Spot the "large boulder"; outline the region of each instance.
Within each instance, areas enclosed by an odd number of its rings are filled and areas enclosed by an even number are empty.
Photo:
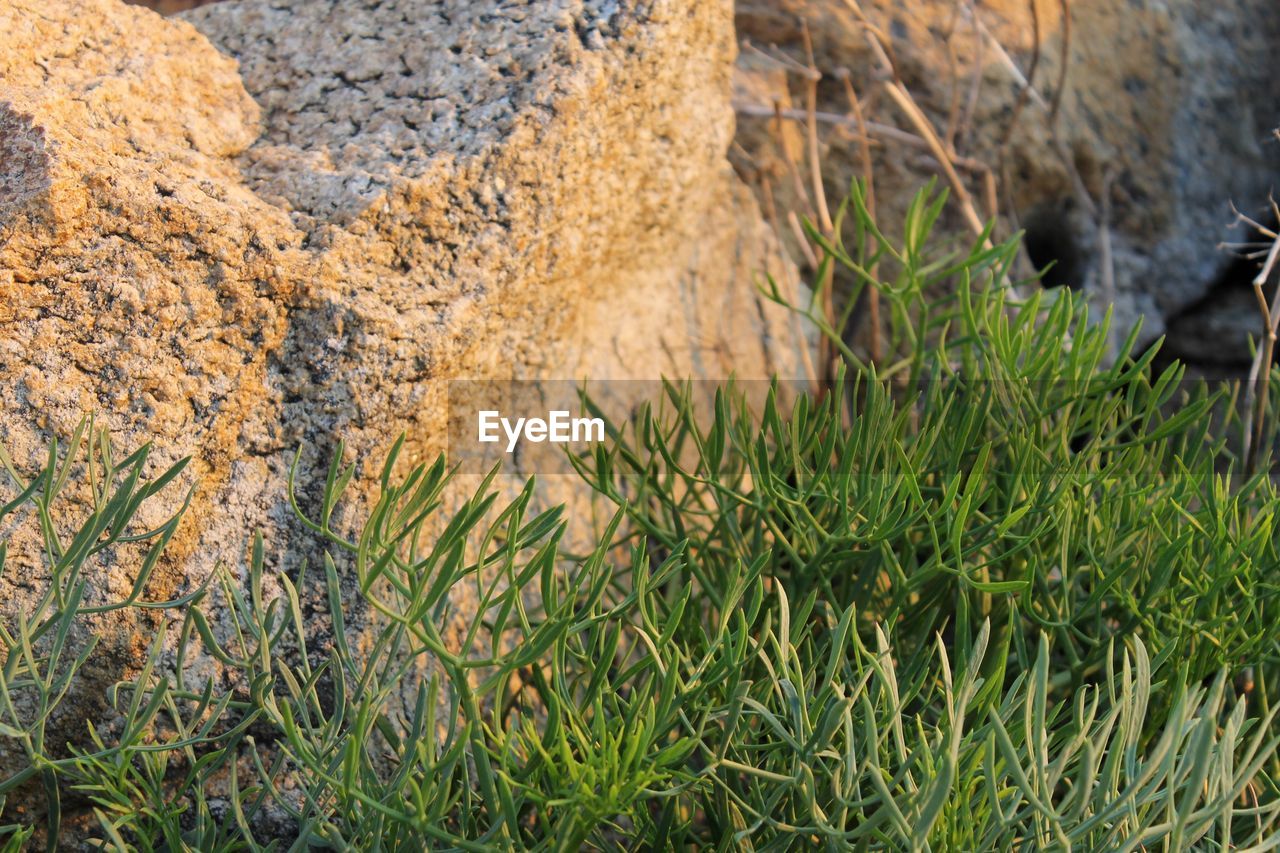
[[[730,2],[619,4],[602,0],[477,3],[472,0],[251,0],[205,7],[178,21],[114,0],[0,0],[0,403],[0,439],[21,466],[34,466],[51,434],[69,432],[88,411],[125,447],[153,441],[156,466],[192,454],[184,480],[198,495],[147,597],[169,597],[199,583],[219,560],[240,566],[248,532],[265,527],[277,555],[289,541],[283,486],[291,453],[303,442],[321,459],[340,437],[356,459],[372,461],[401,431],[408,436],[406,462],[433,455],[444,446],[446,382],[458,378],[631,378],[795,375],[799,371],[794,320],[761,299],[754,287],[761,271],[790,276],[748,191],[724,159],[734,128],[730,97],[734,42]],[[129,616],[98,624],[110,653],[94,656],[77,691],[89,703],[135,662],[146,640]],[[35,541],[18,536],[0,585],[3,608],[24,607],[46,582]],[[127,593],[136,567],[123,560],[88,579],[91,604]]]
[[[1280,145],[1271,133],[1280,123],[1280,78],[1274,72],[1274,57],[1280,49],[1280,7],[1270,0],[1227,0],[1210,4],[1187,0],[1116,2],[1112,0],[954,2],[950,0],[739,0],[737,11],[738,32],[756,47],[739,54],[740,141],[754,167],[770,175],[780,208],[796,202],[775,135],[758,113],[776,100],[802,112],[804,79],[767,56],[771,44],[792,61],[806,63],[804,24],[808,24],[816,66],[825,74],[819,86],[819,110],[846,116],[851,108],[839,72],[845,69],[869,119],[914,132],[914,127],[883,92],[884,69],[873,55],[855,5],[890,44],[898,76],[958,155],[989,165],[1001,185],[998,200],[1006,232],[1025,227],[1034,261],[1059,263],[1045,283],[1078,286],[1100,301],[1108,297],[1099,224],[1107,223],[1118,315],[1124,323],[1142,315],[1148,339],[1164,331],[1168,323],[1215,306],[1204,298],[1239,269],[1218,244],[1248,238],[1244,229],[1231,229],[1232,205],[1259,215],[1280,175]],[[887,221],[896,216],[926,176],[938,173],[920,147],[874,133],[877,195]],[[821,133],[832,193],[861,171],[860,134],[824,124]],[[986,214],[981,173],[961,168],[981,215]],[[1230,312],[1244,323],[1233,330],[1241,348],[1258,315]],[[1034,91],[1024,95],[1020,79],[1035,65]],[[1065,86],[1059,86],[1064,44],[1068,46]]]

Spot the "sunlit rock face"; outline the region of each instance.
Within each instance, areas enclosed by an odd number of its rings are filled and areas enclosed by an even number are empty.
[[[172,14],[196,8],[200,6],[219,1],[220,0],[124,0],[124,2],[152,9],[163,14]]]
[[[156,468],[186,455],[195,457],[154,521],[173,509],[182,485],[196,485],[196,500],[147,594],[160,599],[190,589],[220,560],[240,567],[248,531],[266,529],[273,564],[287,565],[294,542],[283,499],[289,457],[303,443],[305,469],[345,439],[351,459],[370,464],[403,431],[408,462],[437,453],[444,439],[446,381],[453,378],[794,376],[799,371],[794,320],[758,297],[759,275],[790,276],[747,188],[738,182],[725,157],[734,130],[730,93],[735,43],[729,2],[614,3],[607,0],[484,2],[263,0],[211,5],[174,19],[114,0],[0,0],[0,438],[20,466],[35,465],[51,433],[67,434],[90,411],[123,447],[153,441]],[[86,715],[137,658],[148,631],[131,616],[100,620],[108,652],[95,657],[79,690]],[[44,580],[35,542],[17,537],[0,588],[3,607],[22,607]],[[90,579],[90,602],[126,594],[137,566],[128,553]]]
[[[1104,268],[1112,268],[1119,321],[1127,324],[1142,315],[1147,340],[1194,314],[1222,309],[1237,325],[1215,320],[1199,332],[1210,350],[1235,342],[1242,350],[1258,313],[1236,311],[1234,298],[1214,290],[1232,271],[1232,259],[1219,244],[1248,238],[1245,229],[1232,229],[1232,204],[1253,215],[1266,210],[1268,195],[1280,181],[1280,144],[1272,133],[1280,123],[1280,78],[1273,70],[1280,44],[1280,6],[1268,0],[1071,1],[994,0],[973,4],[939,0],[740,0],[736,12],[739,34],[755,46],[739,53],[739,106],[769,106],[776,97],[803,112],[804,80],[765,55],[776,44],[783,55],[804,64],[804,23],[808,22],[816,65],[825,75],[819,87],[819,110],[844,115],[852,111],[839,71],[845,69],[869,119],[914,132],[911,122],[884,94],[882,69],[867,46],[866,29],[852,8],[856,4],[891,44],[896,73],[963,163],[959,169],[981,214],[987,213],[983,175],[969,164],[986,165],[1002,187],[996,199],[1007,233],[1024,228],[1036,263],[1058,262],[1044,283],[1082,288],[1100,303],[1108,296]],[[873,133],[876,190],[886,227],[891,227],[923,180],[940,173],[923,147]],[[739,139],[754,166],[770,174],[779,207],[790,205],[793,186],[767,121],[748,109],[740,114]],[[823,150],[833,195],[861,170],[860,136],[823,125]],[[1100,231],[1105,223],[1112,262],[1105,262]],[[1034,68],[1031,91],[1021,85]],[[956,218],[953,231],[968,234]]]

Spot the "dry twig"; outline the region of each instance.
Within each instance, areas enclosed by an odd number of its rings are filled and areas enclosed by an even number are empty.
[[[1276,268],[1280,252],[1280,238],[1273,232],[1254,223],[1260,232],[1270,235],[1271,244],[1260,270],[1251,282],[1264,323],[1264,337],[1251,366],[1246,388],[1245,410],[1251,422],[1251,429],[1246,427],[1244,451],[1246,477],[1255,473],[1262,454],[1269,402],[1270,376],[1275,353],[1275,346],[1280,327],[1280,280],[1269,304],[1263,290]],[[1280,208],[1273,198],[1271,205],[1275,216],[1280,222]],[[1239,215],[1242,221],[1253,223],[1250,218]]]
[[[806,127],[808,159],[814,199],[816,200],[817,226],[825,239],[833,239],[834,225],[831,219],[821,172],[820,145],[817,128],[817,106],[818,84],[822,76],[816,66],[810,32],[806,21],[802,28],[808,70],[806,93]],[[829,263],[822,271],[822,278],[819,285],[823,315],[830,329],[836,328],[836,315],[833,288],[833,268]],[[833,382],[838,355],[836,345],[824,335],[820,337],[820,359],[821,379],[824,384]]]
[[[865,190],[867,211],[872,219],[876,220],[876,202],[873,165],[871,155],[871,143],[862,109],[860,100],[852,84],[851,77],[847,69],[841,68],[836,73],[843,83],[851,112],[860,130],[859,139],[860,143],[861,165]],[[876,287],[871,287],[867,289],[868,298],[869,352],[872,362],[879,362],[881,355],[880,326],[880,293]],[[878,264],[873,264],[869,271],[872,278],[878,281]]]

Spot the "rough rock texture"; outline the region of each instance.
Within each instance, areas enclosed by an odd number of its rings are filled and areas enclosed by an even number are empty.
[[[727,229],[731,245],[706,220],[716,212],[742,210],[740,192],[723,159],[734,127],[727,101],[732,43],[725,4],[659,3],[647,12],[620,12],[611,4],[533,3],[496,10],[470,3],[249,2],[208,7],[188,17],[219,47],[240,60],[245,85],[263,106],[262,135],[241,159],[245,177],[258,196],[286,210],[321,266],[292,320],[283,358],[292,368],[279,386],[287,394],[285,422],[301,426],[323,411],[323,431],[351,435],[369,427],[384,441],[388,419],[425,427],[436,415],[424,377],[465,375],[498,378],[560,375],[625,376],[665,369],[686,374],[703,351],[727,345],[706,375],[769,370],[768,338],[742,326],[744,311],[722,312],[716,301],[726,296],[753,301],[746,275],[729,288],[726,264],[761,265],[749,244],[761,239],[757,217]],[[617,358],[614,349],[635,342],[646,352],[669,351],[665,363]],[[723,251],[707,253],[706,239],[721,241]]]
[[[301,280],[287,278],[284,270],[304,263],[300,235],[284,214],[245,189],[233,158],[254,140],[257,108],[241,84],[233,61],[217,54],[190,26],[161,24],[153,13],[105,2],[50,4],[0,1],[0,323],[0,440],[23,468],[35,463],[50,432],[66,435],[82,415],[96,411],[124,445],[136,446],[154,435],[158,465],[194,453],[189,479],[204,483],[188,524],[173,543],[170,559],[156,569],[148,596],[162,601],[189,585],[187,565],[200,561],[201,521],[212,512],[235,459],[245,418],[262,403],[269,356],[281,347],[286,331],[285,309]],[[92,706],[146,645],[137,614],[118,614],[102,626],[103,644],[86,664],[83,697]],[[18,526],[0,589],[0,606],[12,613],[43,592],[48,579],[34,553],[33,525]],[[137,564],[127,562],[97,566],[85,594],[92,605],[127,596]],[[153,524],[175,508],[171,502],[144,519]],[[192,74],[191,58],[199,57],[200,74]]]
[[[0,439],[22,465],[35,462],[50,432],[68,432],[85,412],[96,411],[122,446],[154,439],[158,463],[190,454],[199,496],[148,594],[161,598],[192,586],[220,559],[239,566],[248,530],[265,526],[277,554],[288,539],[281,498],[289,454],[303,441],[319,459],[342,437],[355,459],[372,461],[403,430],[411,460],[441,449],[445,380],[458,377],[514,378],[798,375],[792,318],[760,303],[753,280],[762,268],[787,276],[749,191],[738,183],[724,156],[734,130],[729,95],[734,43],[729,2],[573,0],[479,3],[468,0],[253,0],[208,6],[179,21],[113,0],[0,0],[0,385]],[[117,621],[99,626],[110,641],[80,690],[90,698],[130,666],[145,639]],[[19,607],[41,583],[37,563],[16,546],[0,586],[4,607]],[[91,579],[90,600],[126,593],[132,566],[123,563]]]
[[[1280,122],[1280,77],[1274,73],[1274,57],[1280,48],[1280,7],[1270,0],[1226,0],[1222,2],[1073,0],[1070,7],[1069,70],[1057,119],[1061,140],[1088,197],[1098,206],[1110,186],[1111,228],[1119,316],[1129,320],[1141,312],[1150,338],[1185,311],[1212,309],[1215,300],[1202,300],[1232,263],[1218,243],[1243,237],[1230,229],[1232,201],[1243,211],[1259,212],[1280,176],[1280,145],[1270,133]],[[1049,284],[1069,283],[1102,298],[1097,216],[1090,214],[1051,136],[1048,112],[1029,97],[1019,110],[1020,87],[992,38],[1024,73],[1040,50],[1034,86],[1047,105],[1055,100],[1064,32],[1061,2],[1036,0],[1038,31],[1027,0],[992,0],[974,5],[987,37],[979,36],[965,6],[948,0],[862,0],[868,19],[891,39],[899,75],[944,134],[953,127],[956,149],[1008,177],[1000,206],[1010,226],[1026,227],[1040,262],[1059,260]],[[871,119],[911,127],[882,94],[862,26],[846,0],[739,0],[736,17],[740,35],[766,50],[771,43],[804,62],[802,21],[810,24],[817,67],[824,71],[819,108],[844,115],[851,108],[836,70],[846,67]],[[922,151],[888,141],[876,151],[878,197],[888,217],[895,216],[931,168],[921,163]],[[779,82],[780,65],[746,49],[740,56],[739,104],[791,98],[803,90],[798,76]],[[741,116],[739,140],[757,167],[772,175],[779,206],[786,206],[791,185],[763,119]],[[824,128],[833,195],[859,170],[858,135]],[[999,154],[1013,116],[1018,116],[1003,157]],[[981,200],[981,181],[969,174],[975,197]]]
[[[124,2],[149,8],[164,14],[171,14],[192,9],[204,5],[219,1],[217,0],[124,0]]]

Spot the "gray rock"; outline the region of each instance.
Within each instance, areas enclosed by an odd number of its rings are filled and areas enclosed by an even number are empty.
[[[1039,43],[1026,0],[993,0],[973,4],[989,37],[981,35],[953,0],[865,0],[860,4],[872,22],[891,38],[899,75],[945,137],[951,127],[958,152],[1008,177],[999,196],[1005,234],[1024,226],[1045,257],[1060,261],[1059,271],[1098,302],[1106,300],[1095,212],[1109,186],[1118,322],[1126,325],[1142,314],[1147,340],[1163,332],[1165,322],[1202,299],[1233,261],[1218,245],[1237,238],[1230,205],[1257,214],[1280,177],[1280,144],[1271,133],[1280,123],[1280,77],[1274,73],[1274,58],[1280,49],[1280,7],[1270,0],[1227,0],[1209,4],[1188,0],[1076,0],[1069,4],[1039,2]],[[820,109],[842,114],[849,110],[843,87],[832,79],[837,68],[847,68],[872,120],[911,128],[879,90],[878,68],[867,47],[863,27],[844,0],[741,0],[736,13],[740,34],[758,46],[773,44],[803,62],[802,20],[810,23],[817,64],[828,75],[820,89]],[[893,226],[911,195],[934,170],[921,164],[921,150],[885,139],[876,154],[877,195],[887,222]],[[1066,168],[1050,129],[1049,112],[1029,97],[1019,110],[1020,86],[993,40],[1024,73],[1039,52],[1036,89],[1047,107],[1055,100],[1065,28],[1061,15],[1067,5],[1071,12],[1069,67],[1056,124],[1073,168]],[[838,194],[860,170],[858,136],[825,128],[824,145],[832,192]],[[782,174],[762,118],[743,118],[738,139],[760,168]],[[760,78],[759,57],[744,52],[740,72]],[[780,208],[793,203],[786,180],[774,178]],[[974,198],[982,200],[981,180],[966,172]],[[950,122],[967,114],[971,93],[976,93],[970,122]],[[967,233],[954,218],[947,223],[955,233]],[[793,74],[790,88],[799,92],[802,83]],[[1090,201],[1081,201],[1076,175]]]

